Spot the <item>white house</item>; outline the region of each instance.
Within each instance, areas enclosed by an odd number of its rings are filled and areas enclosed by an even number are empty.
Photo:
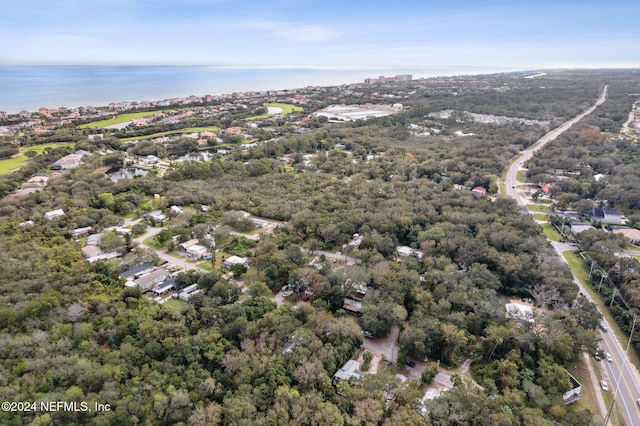
[[[189,256],[193,258],[198,259],[205,257],[208,253],[207,248],[201,245],[195,244],[187,248],[186,251]]]
[[[183,289],[179,294],[179,298],[182,300],[187,301],[194,295],[202,291],[199,289],[197,284],[193,284]]]
[[[171,213],[175,214],[176,215],[183,214],[184,212],[184,210],[180,207],[175,205],[171,205],[170,208]]]
[[[167,218],[168,217],[159,210],[157,210],[149,213],[148,213],[147,217],[153,222],[159,223],[163,223]]]
[[[89,227],[80,227],[82,228],[77,228],[72,231],[72,236],[75,237],[88,234],[91,230],[93,228]]]
[[[238,264],[242,265],[246,267],[248,264],[248,259],[245,257],[241,257],[234,255],[232,255],[227,259],[223,261],[223,266],[229,269],[234,265]]]
[[[64,209],[59,209],[51,211],[45,213],[44,216],[45,219],[50,220],[64,216],[65,214],[63,210]]]
[[[413,256],[419,258],[417,259],[422,259],[423,255],[423,251],[417,250],[407,246],[398,246],[396,249],[397,253],[401,256]]]

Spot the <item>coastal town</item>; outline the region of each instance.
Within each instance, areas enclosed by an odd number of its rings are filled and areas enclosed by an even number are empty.
[[[529,99],[532,92],[545,99],[548,84],[562,87],[564,75],[515,73],[502,75],[415,79],[410,75],[377,78],[339,86],[238,93],[110,104],[102,107],[64,107],[0,115],[0,139],[7,154],[0,162],[0,216],[10,245],[3,258],[26,288],[3,313],[0,329],[18,330],[17,314],[43,325],[47,315],[59,315],[71,326],[68,339],[100,342],[102,352],[125,352],[140,344],[135,369],[171,364],[173,355],[208,378],[211,390],[165,388],[162,395],[180,395],[186,407],[221,406],[231,419],[233,398],[213,388],[242,392],[233,375],[269,389],[274,398],[292,385],[324,395],[333,415],[342,416],[339,407],[345,400],[374,405],[389,416],[397,412],[419,423],[440,416],[441,407],[465,395],[490,406],[497,394],[520,387],[549,401],[536,408],[539,417],[559,419],[586,411],[582,399],[597,402],[597,417],[606,411],[602,388],[615,380],[601,361],[612,351],[599,338],[613,317],[603,318],[591,300],[600,297],[599,288],[576,287],[571,270],[557,259],[556,251],[584,260],[611,299],[627,301],[634,293],[614,293],[613,269],[627,265],[629,277],[640,253],[636,199],[621,191],[615,171],[592,157],[571,163],[543,153],[518,169],[515,177],[502,172],[554,127],[582,110],[586,89],[571,91],[576,100],[540,106]],[[640,110],[634,102],[618,132],[595,131],[596,123],[576,130],[575,139],[595,144],[638,144]],[[292,370],[295,383],[281,376],[263,384],[245,364],[259,371],[263,354]],[[123,327],[119,320],[144,315],[136,327],[139,343],[104,326]],[[43,293],[26,266],[34,255],[42,257],[47,291]],[[585,88],[601,87],[598,73],[583,77]],[[514,94],[509,109],[486,100]],[[89,376],[86,394],[104,392]],[[154,326],[175,337],[151,339]],[[79,328],[95,315],[93,334]],[[38,248],[24,248],[31,239],[40,241]],[[375,399],[362,393],[375,388]],[[527,353],[520,365],[515,354]],[[192,340],[175,343],[181,334]],[[129,386],[132,375],[117,386]],[[45,341],[59,339],[52,331]],[[279,374],[276,367],[261,374]]]

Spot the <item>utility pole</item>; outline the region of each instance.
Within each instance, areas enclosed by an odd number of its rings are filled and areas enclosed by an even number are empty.
[[[604,272],[602,272],[600,281],[599,286],[597,292],[598,290],[598,294],[599,293],[604,279],[609,276]],[[615,293],[615,288],[614,291]]]

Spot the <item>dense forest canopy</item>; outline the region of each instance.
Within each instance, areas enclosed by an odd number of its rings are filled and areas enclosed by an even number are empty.
[[[275,117],[246,130],[259,143],[242,149],[246,141],[209,138],[200,144],[182,137],[168,143],[121,141],[127,138],[190,127],[247,127],[261,108],[238,108],[204,119],[138,130],[100,131],[67,123],[45,135],[26,132],[1,142],[15,148],[55,141],[74,141],[75,147],[49,149],[15,172],[0,176],[0,192],[4,196],[76,148],[92,152],[79,167],[64,171],[41,191],[0,202],[0,342],[0,395],[7,401],[92,401],[110,404],[109,412],[2,412],[1,424],[239,424],[364,424],[407,425],[483,424],[588,425],[597,422],[592,412],[565,405],[561,396],[572,386],[565,369],[582,357],[582,350],[597,353],[598,311],[579,296],[571,274],[546,241],[539,224],[505,196],[497,195],[499,177],[513,156],[551,129],[589,106],[608,83],[612,98],[596,115],[538,153],[529,163],[530,179],[547,180],[549,169],[582,170],[580,176],[554,183],[553,194],[606,199],[633,215],[640,201],[634,198],[636,145],[606,136],[621,127],[634,100],[628,93],[640,93],[633,74],[623,71],[563,71],[528,80],[523,73],[419,80],[404,84],[329,88],[306,91],[305,111]],[[225,270],[220,255],[174,277],[177,291],[195,284],[202,290],[186,303],[161,304],[125,284],[119,274],[146,261],[159,266],[158,252],[179,258],[179,243],[210,238],[223,255],[247,256],[248,265]],[[397,333],[397,365],[332,387],[332,376],[349,360],[362,354],[363,331],[378,339]],[[388,117],[331,124],[310,115],[326,105],[379,103],[385,98],[409,107]],[[603,248],[617,243],[589,245],[620,283],[637,300],[637,260],[615,262]],[[452,389],[423,404],[424,388],[441,368],[457,368],[468,358],[471,362],[470,380],[454,376]],[[166,170],[151,166],[147,175],[113,182],[104,173],[151,154],[167,162]],[[120,253],[118,258],[87,262],[81,251],[87,240],[72,233],[83,226],[102,234],[100,249]],[[106,229],[172,206],[185,209],[165,222],[134,226],[130,235]],[[506,316],[505,300],[530,297],[537,313],[534,324]],[[394,376],[409,358],[427,365],[420,380],[404,382]],[[173,162],[172,158],[204,148],[231,151],[209,160]],[[273,232],[260,234],[244,213],[282,223]],[[361,288],[367,288],[358,316],[346,312],[344,302]],[[586,182],[586,168],[607,175],[609,184]],[[469,114],[482,114],[523,120],[477,121]],[[295,294],[283,303],[274,297],[284,285]],[[346,266],[326,255],[337,253],[358,260]],[[63,208],[63,217],[45,221],[44,212]],[[406,246],[421,256],[399,256],[398,246]],[[476,186],[489,190],[485,197],[470,191]],[[142,241],[134,239],[151,231],[159,231]],[[452,109],[448,118],[433,114]]]

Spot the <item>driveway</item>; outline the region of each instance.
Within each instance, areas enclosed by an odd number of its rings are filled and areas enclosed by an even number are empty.
[[[363,346],[365,349],[385,357],[388,360],[394,363],[398,362],[397,361],[398,344],[399,326],[393,326],[389,334],[383,338],[377,339],[371,339],[365,338]]]

